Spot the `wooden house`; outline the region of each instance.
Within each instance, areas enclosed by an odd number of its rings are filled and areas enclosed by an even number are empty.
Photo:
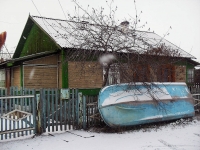
[[[83,64],[81,62],[67,61],[66,60],[67,55],[69,51],[76,51],[68,47],[65,35],[67,28],[63,28],[67,25],[66,20],[55,19],[33,16],[29,16],[26,24],[12,59],[0,63],[0,86],[5,87],[15,86],[20,87],[33,88],[37,89],[44,88],[77,88],[81,89],[84,93],[97,93],[102,86],[103,78],[103,67],[96,61],[89,61],[84,63],[84,71],[81,71]],[[182,50],[178,47],[164,39],[164,43],[168,46],[179,49],[182,55],[183,61],[175,66],[175,70],[172,78],[167,78],[166,81],[171,82],[183,82],[192,83],[194,79],[194,67],[200,64],[193,60],[195,57]],[[159,40],[163,38],[152,32],[146,32],[145,34],[149,36],[153,36],[153,39]],[[112,72],[111,68],[109,79],[111,85],[113,74],[116,78],[116,72]],[[96,70],[92,70],[94,67],[95,66]],[[60,36],[57,36],[59,32]]]

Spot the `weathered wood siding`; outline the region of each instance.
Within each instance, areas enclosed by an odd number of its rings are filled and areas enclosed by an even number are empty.
[[[44,57],[32,60],[28,61],[23,62],[26,64],[38,64],[53,65],[57,65],[58,58],[57,54],[55,54],[53,55]]]
[[[57,68],[58,56],[57,54],[53,55],[36,59],[30,61],[26,61],[24,67],[24,87],[29,88],[33,88],[37,89],[44,88],[58,88],[58,74],[59,72]]]
[[[68,62],[68,74],[69,84],[69,88],[100,88],[102,87],[103,79],[103,70],[101,66],[100,66],[98,62],[93,62],[89,61],[87,62]]]
[[[186,66],[175,66],[175,82],[186,82]]]
[[[12,72],[12,86],[18,87],[22,86],[20,84],[21,79],[20,76],[21,75],[20,72],[20,66],[15,66],[17,67],[13,67]]]
[[[56,67],[44,66],[24,66],[24,87],[29,88],[33,88],[37,89],[44,88],[57,88],[57,69]]]

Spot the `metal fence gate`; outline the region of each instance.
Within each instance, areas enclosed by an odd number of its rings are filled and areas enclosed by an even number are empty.
[[[35,92],[34,90],[26,89],[20,89],[13,87],[12,86],[9,90],[5,89],[0,89],[0,138],[1,140],[14,138],[26,135],[36,134],[36,111],[35,96]]]

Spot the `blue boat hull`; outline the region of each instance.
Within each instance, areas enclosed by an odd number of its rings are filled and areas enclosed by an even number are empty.
[[[141,84],[136,85],[131,87],[127,84],[114,85],[106,87],[100,91],[98,105],[99,111],[104,121],[108,126],[112,127],[129,126],[155,122],[170,120],[188,117],[191,117],[195,115],[194,110],[194,101],[188,89],[187,88],[186,84],[182,83],[161,83],[163,84],[158,83],[155,89],[161,88],[160,94],[157,95],[159,97],[156,99],[152,98],[149,97],[148,93],[144,92],[143,94],[141,91],[145,91],[145,87]],[[138,90],[135,90],[137,88],[142,89],[138,94]],[[125,89],[129,89],[126,92]],[[159,92],[157,89],[157,94]]]

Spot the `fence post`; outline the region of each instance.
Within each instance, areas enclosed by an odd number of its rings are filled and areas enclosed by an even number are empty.
[[[45,99],[44,95],[45,97],[44,92],[46,90],[42,89],[40,90],[40,94],[38,94],[37,105],[37,122],[36,120],[37,128],[36,133],[40,135],[46,131],[46,128],[44,124],[44,116],[45,118],[44,110],[45,112],[44,103],[45,100],[44,97]]]
[[[82,128],[83,120],[83,97],[82,92],[78,92],[78,124],[79,128]]]
[[[37,117],[36,123],[37,125],[36,133],[40,135],[42,134],[42,130],[41,119],[41,114],[42,110],[41,112],[42,105],[41,98],[42,94],[41,96],[41,92],[40,90],[40,94],[37,95],[37,115],[36,113]]]

